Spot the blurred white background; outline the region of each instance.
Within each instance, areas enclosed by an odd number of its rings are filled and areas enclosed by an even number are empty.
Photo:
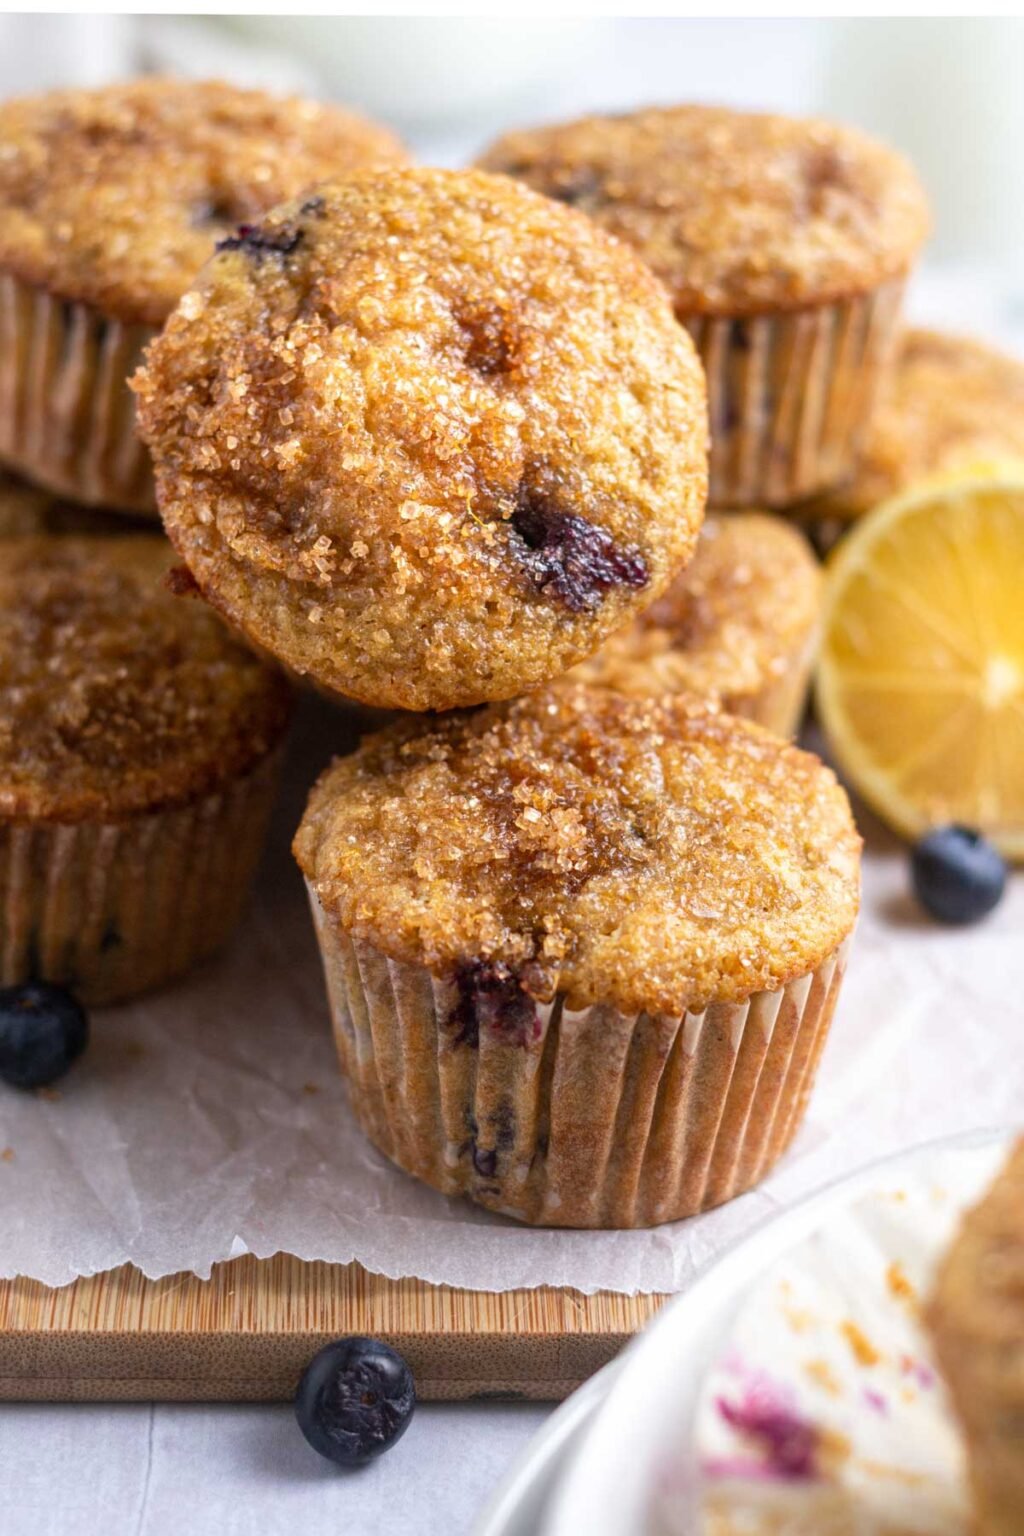
[[[621,110],[649,102],[695,99],[800,113],[820,111],[860,123],[904,149],[916,161],[932,195],[937,220],[931,262],[983,265],[1013,283],[1024,238],[1024,201],[1016,191],[1024,145],[1024,19],[726,20],[239,16],[234,18],[16,15],[0,16],[0,95],[65,84],[93,84],[148,68],[227,77],[235,81],[340,98],[396,123],[423,159],[456,164],[509,124],[598,110]]]

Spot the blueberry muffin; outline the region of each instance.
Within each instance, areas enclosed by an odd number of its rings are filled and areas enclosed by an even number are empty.
[[[856,131],[831,123],[697,106],[679,106],[509,133],[480,162],[588,213],[602,228],[635,247],[666,285],[678,317],[696,341],[707,375],[712,437],[710,503],[715,507],[782,506],[843,481],[852,472],[881,379],[889,363],[903,284],[928,228],[928,214],[920,183],[905,160]]]
[[[163,584],[170,557],[164,541],[143,535],[132,538],[12,538],[0,545],[0,986],[39,978],[71,986],[88,1003],[110,1002],[157,986],[220,946],[233,927],[261,850],[289,708],[289,690],[278,672],[251,655],[204,606],[172,596]]]
[[[322,687],[370,706],[439,710],[511,696],[565,670],[658,596],[693,550],[705,502],[707,430],[702,370],[655,280],[636,257],[580,216],[504,179],[472,172],[394,170],[361,173],[275,211],[241,238],[228,240],[185,297],[135,380],[144,435],[153,452],[161,514],[200,591],[254,642]]]
[[[979,1536],[1021,1536],[1024,1531],[1024,1138],[1014,1148],[1007,1165],[979,1204],[969,1213],[942,1264],[929,1308],[928,1319],[936,1352],[964,1431]]]
[[[753,725],[686,696],[644,700],[562,684],[515,701],[422,724],[409,719],[365,740],[356,754],[334,763],[314,789],[293,847],[310,889],[340,1054],[356,1115],[374,1143],[408,1172],[443,1190],[535,1224],[634,1228],[687,1216],[747,1190],[778,1160],[800,1124],[835,1005],[858,905],[860,844],[844,793],[820,761]]]
[[[312,184],[365,164],[403,160],[402,150],[388,131],[338,108],[210,83],[151,79],[89,91],[59,91],[0,104],[0,312],[4,319],[0,355],[0,460],[49,488],[84,502],[152,512],[153,494],[148,459],[135,436],[133,402],[125,385],[147,341],[156,333],[219,239]]]
[[[855,475],[847,484],[800,507],[799,514],[816,533],[835,527],[836,532],[883,501],[929,475],[1007,459],[1024,460],[1024,362],[970,338],[923,329],[910,329],[902,336],[896,362],[873,420]]]
[[[719,700],[727,711],[752,719],[781,735],[792,736],[800,725],[807,693],[821,598],[822,577],[818,563],[804,536],[785,519],[754,512],[710,517],[704,524],[694,558],[661,597],[629,626],[610,637],[596,654],[573,669],[567,678],[642,698],[686,692]]]

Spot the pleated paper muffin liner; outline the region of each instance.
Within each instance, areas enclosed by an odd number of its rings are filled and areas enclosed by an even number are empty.
[[[815,969],[775,992],[758,992],[743,1004],[716,1004],[681,1017],[626,1016],[603,1004],[572,1013],[559,995],[551,1006],[537,1008],[535,1030],[466,1029],[458,986],[418,966],[390,959],[372,944],[340,930],[310,890],[339,1054],[357,1119],[373,1143],[404,1170],[447,1194],[468,1196],[484,1206],[532,1224],[588,1228],[631,1228],[675,1220],[725,1202],[756,1184],[786,1150],[802,1120],[844,974],[849,939]]]
[[[30,480],[75,501],[156,515],[150,456],[135,433],[135,406],[127,382],[156,332],[153,326],[111,320],[84,303],[65,301],[6,273],[0,273],[0,459]]]
[[[852,476],[877,395],[893,356],[904,283],[902,279],[838,302],[740,319],[694,315],[684,322],[697,348],[706,373],[711,425],[709,506],[719,508],[754,506],[783,507],[840,483]]]
[[[279,749],[225,789],[180,806],[106,823],[0,822],[0,984],[13,985],[33,978],[67,985],[88,1005],[111,1003],[165,984],[219,948],[232,932],[261,854],[282,754]]]

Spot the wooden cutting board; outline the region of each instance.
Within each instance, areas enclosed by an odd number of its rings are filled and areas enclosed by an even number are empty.
[[[423,1401],[518,1397],[544,1401],[561,1400],[610,1359],[661,1305],[664,1297],[582,1293],[550,1288],[488,1294],[381,1277],[358,1267],[305,1262],[280,1254],[267,1261],[246,1257],[216,1266],[209,1282],[184,1273],[153,1282],[131,1266],[83,1279],[56,1290],[25,1279],[0,1283],[0,1400],[150,1400],[265,1401],[291,1398],[302,1369],[320,1346],[341,1335],[368,1334],[389,1341],[410,1363]]]
[[[304,1261],[282,1254],[264,1261],[246,1257],[215,1266],[209,1282],[186,1272],[154,1282],[127,1266],[52,1289],[31,1280],[0,1281],[0,1400],[277,1400],[291,1398],[302,1370],[319,1347],[340,1335],[367,1334],[385,1339],[406,1356],[423,1400],[506,1396],[558,1401],[609,1360],[656,1310],[662,1298],[583,1293],[549,1288],[491,1294],[383,1278],[358,1266]],[[307,697],[297,720],[288,770],[271,837],[272,849],[244,937],[222,962],[164,1000],[167,1041],[176,1040],[172,1009],[191,1010],[192,1043],[210,1018],[221,1020],[234,1008],[251,1042],[260,1023],[323,1034],[327,1080],[337,1083],[326,1016],[316,1015],[322,985],[305,899],[288,848],[311,782],[333,753],[354,745],[357,726],[321,701]],[[122,1075],[122,1092],[137,1099],[146,1089],[113,1051],[114,1017],[98,1023],[93,1051],[107,1050],[96,1072]],[[117,1012],[116,1039],[132,1041],[131,1007]],[[262,1040],[270,1066],[275,1061],[273,1028]],[[280,972],[299,990],[286,992]],[[257,1019],[256,997],[267,1004]],[[254,960],[243,962],[243,941]],[[163,1074],[152,1075],[162,1094]]]

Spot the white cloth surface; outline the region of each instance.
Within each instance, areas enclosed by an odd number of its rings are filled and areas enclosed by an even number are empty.
[[[543,1404],[420,1405],[404,1438],[382,1459],[350,1474],[329,1464],[309,1449],[288,1406],[160,1405],[0,1405],[0,1531],[5,1536],[289,1536],[333,1532],[343,1536],[466,1536],[497,1483],[551,1410]]]

